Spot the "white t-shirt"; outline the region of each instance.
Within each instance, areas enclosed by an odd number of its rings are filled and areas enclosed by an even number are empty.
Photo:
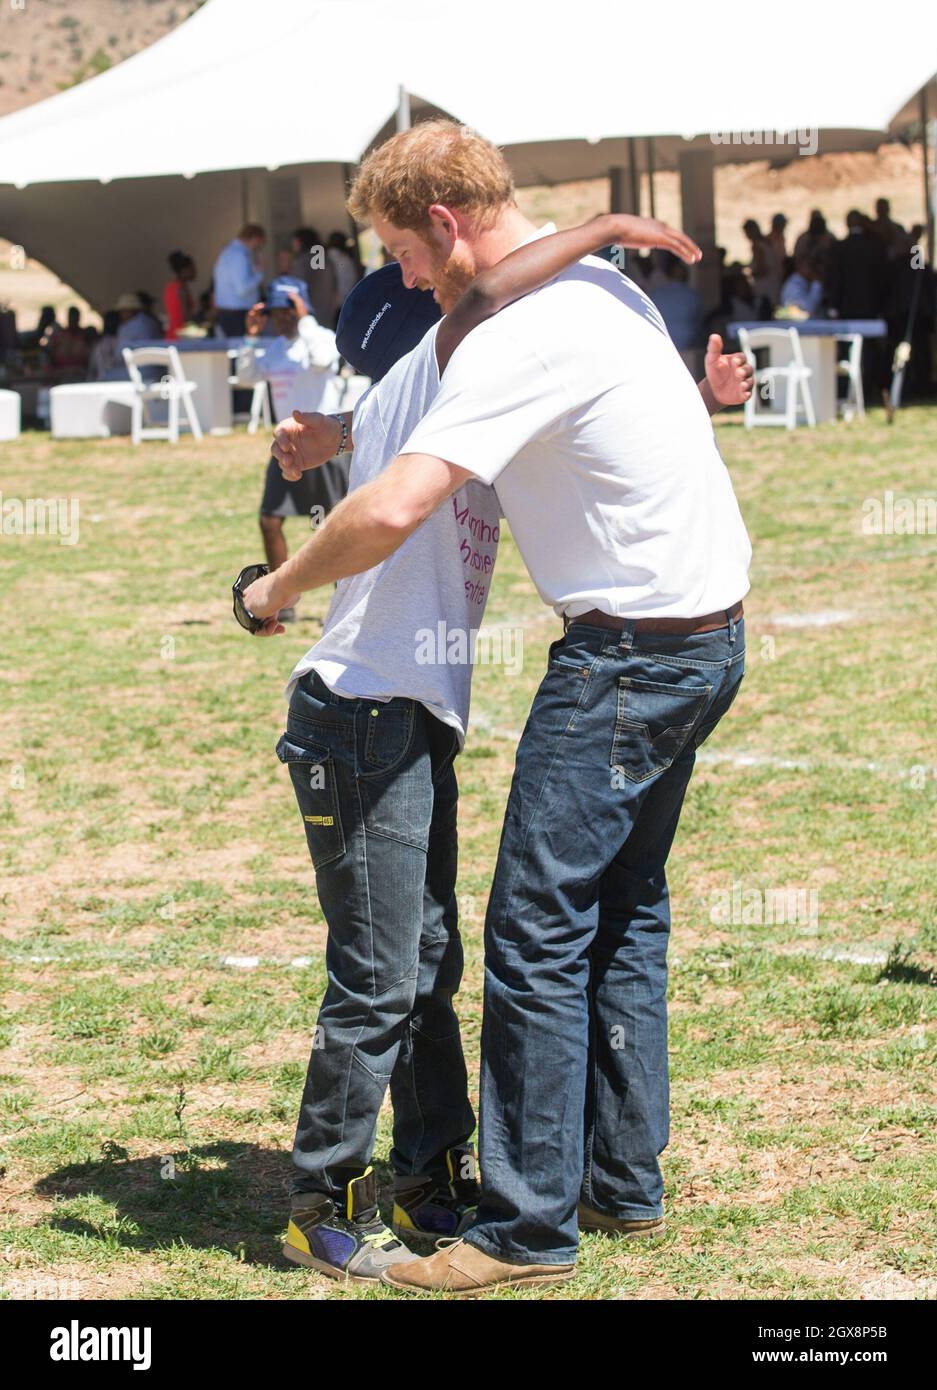
[[[590,256],[478,327],[455,350],[433,405],[405,442],[402,452],[435,455],[496,486],[501,506],[540,596],[559,613],[573,617],[595,607],[611,615],[692,617],[725,609],[747,593],[751,547],[705,404],[673,344],[656,307],[638,287],[607,262]]]
[[[312,315],[304,315],[297,322],[297,337],[246,338],[238,352],[237,375],[247,385],[266,379],[270,382],[276,420],[288,418],[294,409],[309,412],[331,413],[340,410],[342,383],[337,373],[338,357],[334,332],[320,325]]]
[[[313,669],[333,692],[350,697],[384,700],[399,696],[419,701],[438,719],[457,730],[462,744],[468,722],[474,645],[489,593],[499,539],[500,509],[493,488],[469,481],[439,508],[395,553],[369,571],[340,580],[324,624],[323,635],[293,670],[286,692],[288,699],[298,678]],[[373,479],[400,453],[402,445],[439,390],[434,328],[357,402],[354,413],[350,491]]]

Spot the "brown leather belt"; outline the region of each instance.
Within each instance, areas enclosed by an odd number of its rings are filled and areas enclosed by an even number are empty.
[[[660,617],[640,618],[634,620],[634,632],[645,632],[666,635],[681,635],[685,636],[712,631],[728,625],[729,621],[737,621],[743,614],[743,606],[741,600],[727,610],[685,619]],[[563,619],[565,627],[580,623],[621,631],[627,619],[607,614],[597,609],[593,609],[572,618]]]

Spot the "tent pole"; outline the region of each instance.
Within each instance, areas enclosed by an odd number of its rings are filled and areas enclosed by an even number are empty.
[[[631,194],[632,212],[640,217],[640,174],[638,169],[636,153],[636,141],[634,137],[628,137],[629,161],[629,170]]]
[[[364,267],[361,259],[358,227],[346,206],[346,213],[352,246],[352,252],[356,263],[359,279],[363,273]],[[342,164],[343,178],[346,194],[350,190],[352,182],[352,169],[350,165]]]
[[[396,117],[396,129],[398,133],[411,127],[411,115],[409,94],[404,85],[400,83],[398,91],[398,105]]]
[[[654,183],[655,167],[655,150],[653,137],[646,137],[646,160],[648,176],[649,198],[649,217],[656,218],[655,189]]]
[[[920,116],[922,127],[922,146],[925,212],[927,228],[929,260],[933,266],[935,258],[935,221],[934,196],[930,176],[928,128],[929,118],[927,92],[926,87],[922,87],[919,94],[920,106]]]

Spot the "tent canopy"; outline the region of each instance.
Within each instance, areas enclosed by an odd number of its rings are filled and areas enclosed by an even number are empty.
[[[881,24],[880,5],[853,0],[846,24],[841,6],[800,5],[785,14],[786,38],[771,52],[745,22],[714,22],[686,0],[670,4],[659,34],[646,22],[619,23],[601,6],[579,21],[560,0],[477,0],[469,12],[428,0],[283,0],[209,0],[189,20],[147,49],[103,74],[0,121],[0,182],[17,185],[78,180],[106,180],[324,162],[354,163],[396,107],[399,84],[508,147],[578,140],[587,149],[616,136],[703,136],[713,132],[816,130],[885,132],[895,112],[932,76],[937,60],[937,9],[915,13],[913,27]],[[596,172],[606,152],[599,148],[580,177]],[[755,147],[729,144],[725,157]]]
[[[0,120],[0,233],[20,243],[102,308],[122,289],[163,282],[167,252],[180,244],[195,256],[206,278],[215,253],[248,215],[278,229],[312,221],[324,231],[344,224],[344,175],[380,133],[390,132],[401,84],[414,96],[414,108],[448,111],[504,147],[520,185],[601,176],[612,166],[645,165],[648,137],[654,137],[654,167],[676,168],[682,150],[707,148],[717,162],[769,157],[781,161],[812,151],[874,147],[937,66],[937,7],[914,15],[913,26],[882,24],[878,0],[853,0],[845,23],[841,7],[796,4],[785,13],[784,35],[773,49],[733,12],[715,19],[689,0],[672,0],[657,29],[645,14],[619,22],[615,11],[596,7],[580,19],[558,0],[477,0],[470,10],[425,0],[264,0],[208,0],[192,17],[151,47],[91,80]]]

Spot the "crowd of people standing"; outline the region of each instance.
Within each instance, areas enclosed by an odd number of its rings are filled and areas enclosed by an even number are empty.
[[[112,380],[127,377],[121,350],[155,340],[173,340],[191,331],[222,337],[240,338],[245,332],[249,311],[264,298],[265,286],[275,278],[265,273],[266,230],[257,223],[247,223],[220,251],[213,265],[211,283],[200,293],[196,291],[197,267],[194,258],[179,248],[167,255],[169,277],[163,287],[160,304],[146,289],[125,290],[103,315],[101,330],[82,322],[78,306],[69,308],[65,325],[58,323],[54,306],[43,306],[36,329],[17,332],[14,320],[5,336],[2,351],[27,352],[39,357],[45,374],[53,381]],[[317,323],[331,330],[336,326],[343,302],[362,274],[356,246],[348,236],[334,230],[325,241],[314,227],[299,227],[274,258],[276,274],[289,274]]]
[[[887,337],[867,340],[864,346],[864,377],[873,396],[886,387],[895,346],[910,332],[913,350],[907,385],[908,394],[925,394],[931,386],[933,341],[935,326],[935,278],[921,247],[923,223],[906,228],[892,218],[888,199],[878,198],[874,217],[854,208],[846,217],[846,236],[835,238],[821,210],[811,212],[807,227],[789,243],[787,216],[775,213],[766,232],[754,218],[742,225],[751,250],[748,262],[728,262],[721,247],[721,302],[708,312],[699,293],[687,283],[686,267],[663,251],[639,262],[639,277],[657,305],[679,350],[688,356],[702,348],[710,331],[726,336],[731,321],[812,318],[886,321]]]

